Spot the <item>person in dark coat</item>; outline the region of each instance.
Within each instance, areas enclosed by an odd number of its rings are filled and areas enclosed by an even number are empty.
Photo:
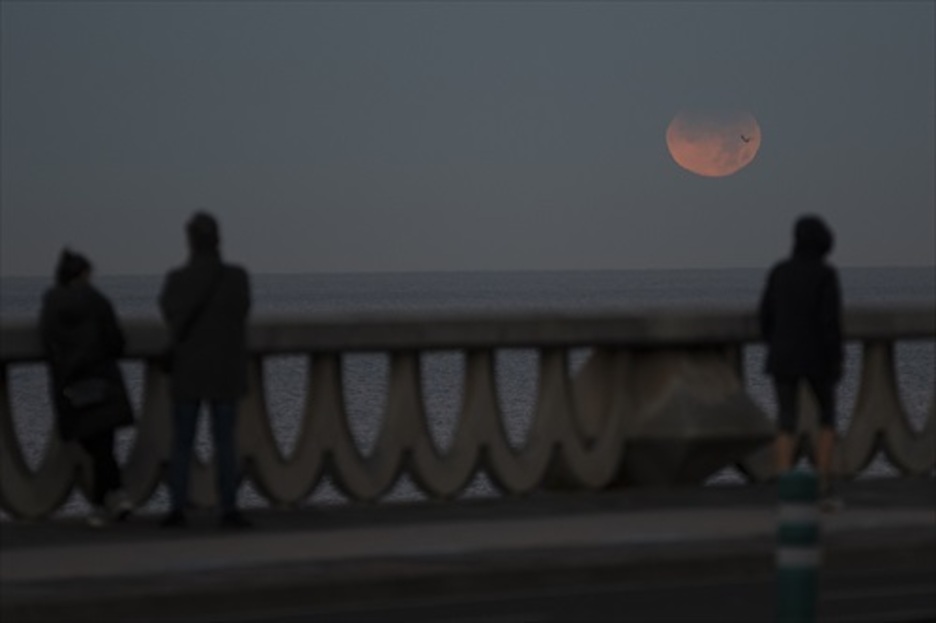
[[[774,266],[769,275],[759,308],[759,317],[762,334],[768,345],[766,372],[773,377],[779,410],[778,433],[775,444],[777,469],[782,472],[792,467],[798,408],[798,386],[802,380],[808,383],[819,407],[821,425],[816,463],[824,496],[831,496],[831,472],[835,439],[836,387],[842,373],[843,350],[841,324],[842,308],[840,286],[837,271],[825,259],[833,248],[833,234],[826,224],[817,216],[804,216],[797,220],[794,229],[794,244],[792,256]]]
[[[245,269],[222,262],[219,247],[220,240],[217,222],[210,214],[199,212],[186,224],[190,255],[188,263],[168,273],[159,297],[159,306],[174,343],[171,373],[174,433],[169,472],[172,509],[162,523],[164,527],[184,526],[187,522],[185,511],[188,501],[189,473],[198,416],[202,404],[206,402],[210,410],[220,498],[221,525],[225,527],[245,527],[250,524],[238,510],[236,500],[239,478],[236,451],[236,426],[238,401],[247,393],[247,372],[246,324],[250,307],[249,278]]]
[[[123,354],[125,341],[112,305],[90,282],[91,264],[87,259],[66,249],[62,253],[56,269],[56,284],[44,294],[40,315],[40,331],[43,347],[50,366],[52,401],[55,412],[58,433],[64,441],[77,441],[90,457],[93,471],[93,483],[90,499],[93,509],[87,521],[93,526],[102,526],[111,518],[124,519],[133,508],[122,488],[120,469],[114,457],[114,433],[117,428],[134,424],[133,413],[117,360]]]

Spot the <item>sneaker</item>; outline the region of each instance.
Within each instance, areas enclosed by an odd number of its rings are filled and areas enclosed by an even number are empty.
[[[133,505],[126,493],[123,489],[118,489],[109,493],[106,499],[106,506],[113,520],[120,522],[125,521],[134,509]]]
[[[94,507],[86,519],[87,525],[93,528],[102,528],[107,526],[109,522],[109,515],[105,509],[101,507]]]
[[[220,528],[240,529],[244,529],[253,527],[253,523],[248,520],[244,515],[237,511],[229,511],[231,512],[226,512],[220,517],[219,524]]]
[[[186,515],[181,511],[173,510],[160,522],[160,527],[165,528],[179,528],[187,526],[188,523]]]

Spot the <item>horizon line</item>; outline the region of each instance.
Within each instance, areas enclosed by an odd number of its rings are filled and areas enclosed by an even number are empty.
[[[354,275],[363,276],[453,274],[560,273],[603,273],[626,272],[705,272],[747,270],[769,270],[774,264],[767,265],[718,267],[678,267],[612,268],[557,268],[539,269],[533,268],[485,269],[387,270],[358,270],[258,271],[248,270],[251,276],[325,276],[338,275],[347,276]],[[932,269],[936,273],[936,264],[898,264],[878,265],[832,264],[841,270],[875,269],[879,270]],[[101,278],[152,277],[162,276],[177,266],[172,266],[161,272],[147,273],[140,272],[128,273],[117,273],[95,272],[95,276]],[[0,274],[0,279],[24,279],[53,278],[52,274]],[[231,264],[239,265],[234,260]]]

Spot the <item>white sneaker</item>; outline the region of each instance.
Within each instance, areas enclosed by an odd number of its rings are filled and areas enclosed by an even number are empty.
[[[117,521],[125,521],[134,508],[132,503],[126,493],[123,489],[118,489],[110,492],[106,497],[105,505],[111,518]]]
[[[93,528],[102,528],[108,525],[109,521],[109,517],[104,508],[98,507],[94,507],[86,519],[87,525]]]

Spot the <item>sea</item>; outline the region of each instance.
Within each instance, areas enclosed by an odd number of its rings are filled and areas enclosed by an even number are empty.
[[[647,310],[755,310],[766,276],[766,269],[509,272],[459,272],[308,274],[259,274],[251,276],[252,313],[255,318],[283,316],[384,312],[628,312]],[[936,304],[936,266],[901,268],[841,268],[840,275],[845,306],[882,307]],[[388,358],[385,353],[354,353],[342,357],[350,427],[360,448],[367,453],[377,439],[387,386]],[[40,465],[48,438],[53,433],[46,368],[41,362],[11,366],[10,379],[15,428],[28,463],[32,469]],[[501,349],[496,354],[496,381],[510,443],[521,446],[530,425],[537,384],[536,353],[533,349]],[[464,359],[457,350],[423,354],[422,363],[424,396],[432,435],[442,449],[451,442],[459,410]],[[290,452],[296,440],[306,389],[307,360],[301,356],[278,356],[265,359],[264,374],[274,434],[284,451]],[[933,339],[897,343],[897,373],[901,396],[914,427],[921,427],[933,398],[936,370]],[[94,283],[112,301],[120,318],[158,318],[157,299],[163,276],[97,276]],[[50,278],[7,277],[0,280],[0,320],[36,319],[43,291],[50,286]],[[753,399],[773,418],[775,404],[769,381],[763,372],[764,348],[756,343],[745,348],[745,383]],[[855,402],[861,363],[858,343],[846,345],[846,365],[838,400],[840,428],[846,428]],[[425,497],[405,474],[383,501],[408,503]],[[121,366],[137,409],[142,397],[142,363],[128,360]],[[326,477],[306,501],[311,505],[348,503]],[[479,473],[463,493],[465,498],[500,496],[485,474]],[[211,453],[207,418],[201,419],[196,452],[205,460]],[[879,455],[865,473],[869,477],[890,475],[897,471]],[[59,512],[66,515],[86,511],[84,499],[76,491]],[[247,482],[240,495],[246,508],[267,505]],[[118,457],[124,460],[132,446],[134,431],[129,429],[118,434]],[[708,480],[710,485],[741,482],[740,475],[729,467]],[[167,493],[162,487],[142,511],[158,512],[166,508]],[[573,349],[569,363],[573,373],[588,359],[588,348]]]

